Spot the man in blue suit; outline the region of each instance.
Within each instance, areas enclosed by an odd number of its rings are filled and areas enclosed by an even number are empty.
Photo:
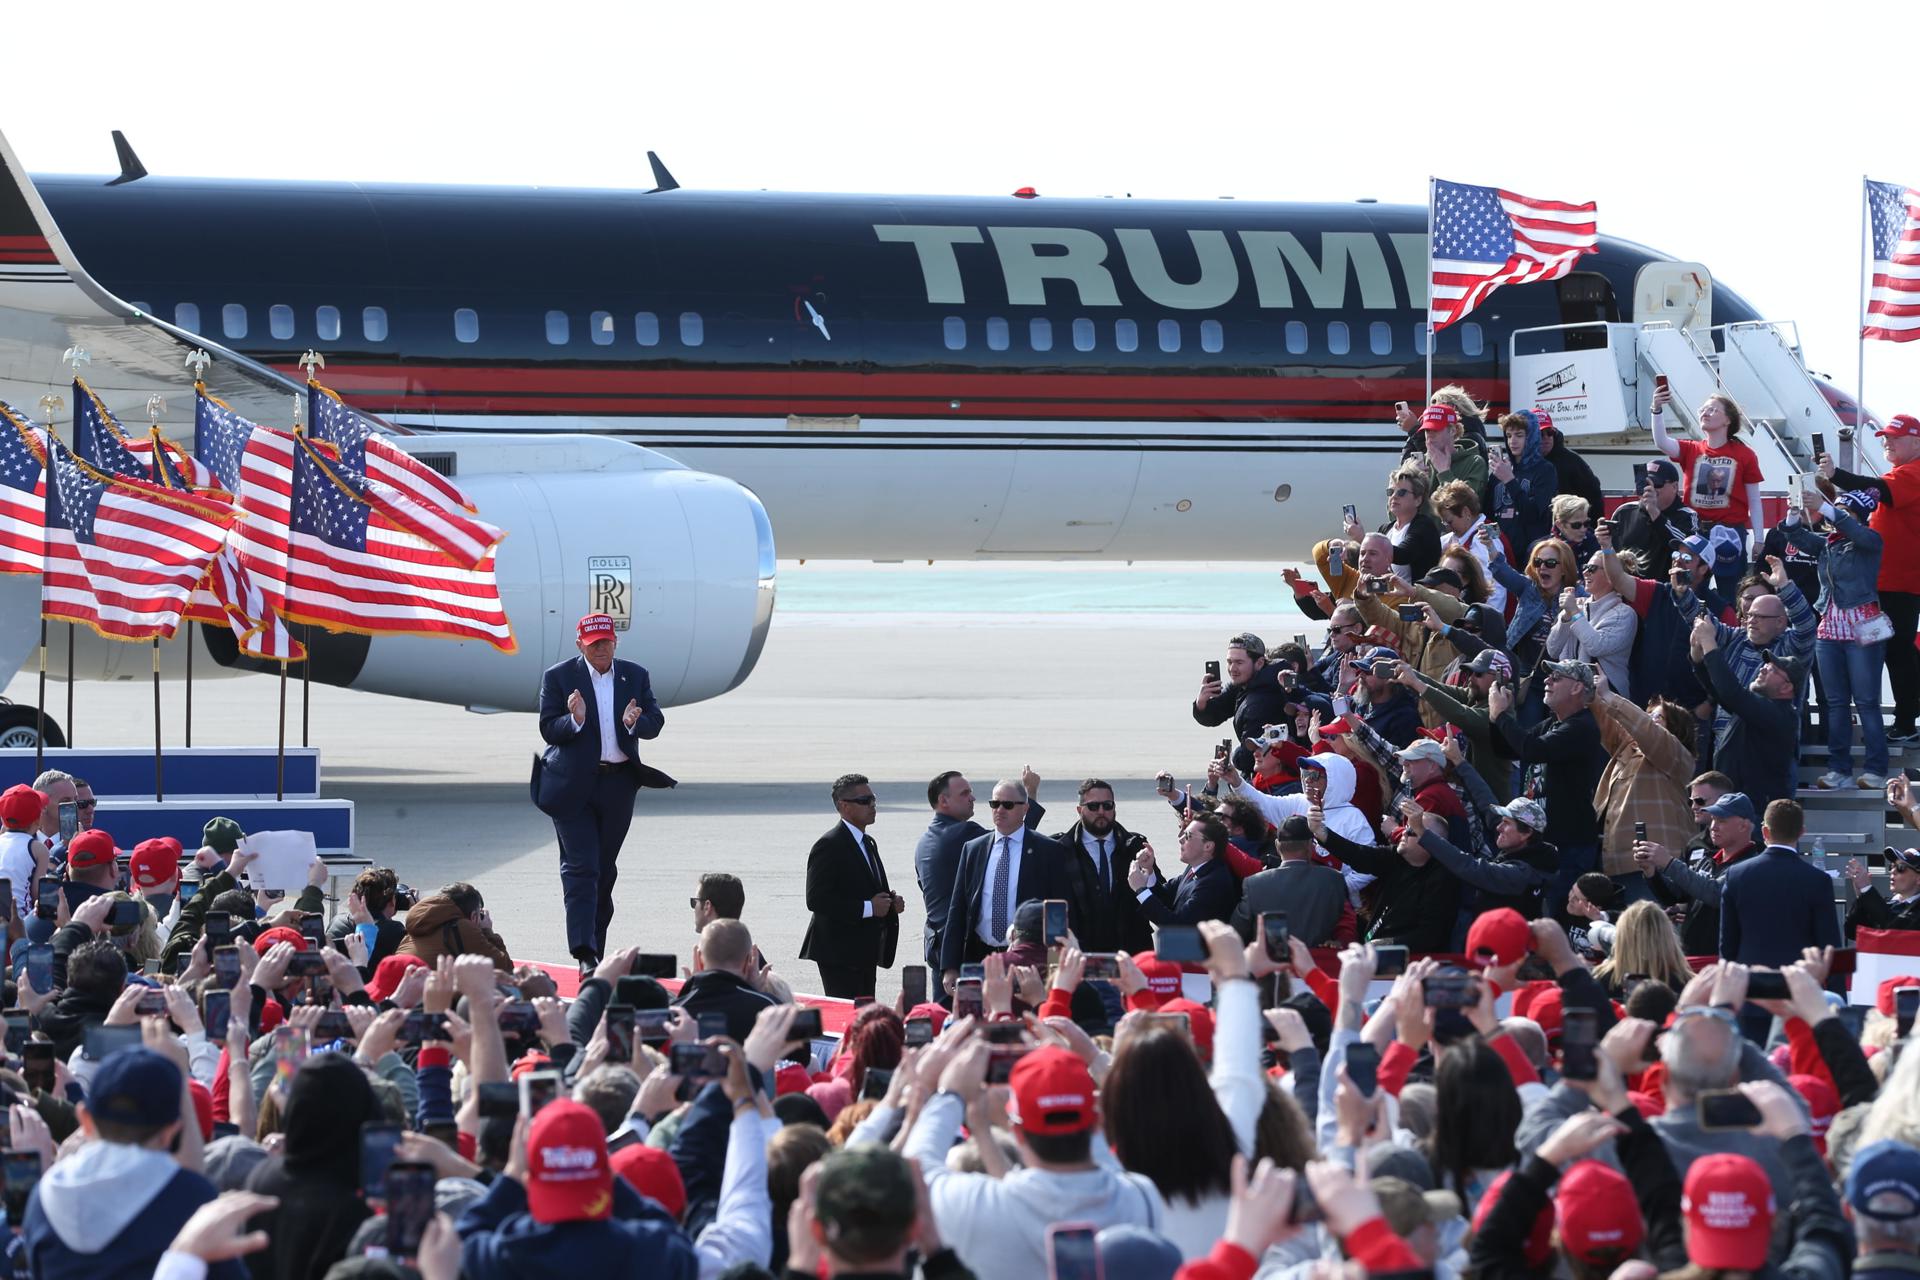
[[[1160,876],[1151,846],[1143,846],[1128,874],[1128,883],[1140,904],[1140,913],[1156,926],[1197,924],[1204,920],[1229,921],[1240,897],[1240,884],[1221,856],[1231,838],[1225,826],[1213,818],[1196,818],[1186,824],[1179,838],[1179,858],[1188,869],[1170,884]]]
[[[1723,960],[1776,968],[1797,962],[1806,947],[1843,946],[1831,880],[1825,871],[1804,859],[1796,846],[1804,831],[1804,811],[1796,801],[1778,798],[1767,805],[1762,821],[1764,851],[1727,870],[1722,890],[1719,953]]]
[[[987,834],[987,829],[974,821],[975,799],[970,783],[960,772],[951,770],[940,773],[929,783],[928,797],[934,816],[916,844],[913,861],[925,905],[924,954],[928,968],[937,974],[940,969],[941,940],[963,847],[968,842]],[[1025,824],[1029,830],[1036,829],[1046,810],[1036,799],[1040,778],[1028,767],[1023,770],[1022,780],[1031,798]]]
[[[658,737],[665,718],[652,692],[646,668],[614,657],[616,634],[612,617],[596,612],[581,618],[577,626],[578,656],[555,665],[544,673],[539,708],[540,732],[548,747],[535,763],[532,785],[534,804],[553,819],[560,849],[568,947],[587,976],[606,950],[618,855],[632,819],[635,795],[640,787],[673,787],[674,779],[641,763],[636,741]]]
[[[990,801],[994,829],[964,843],[943,927],[939,954],[944,989],[951,993],[957,981],[961,964],[981,961],[988,952],[1004,950],[1008,946],[1007,933],[1017,906],[1026,900],[1067,899],[1066,850],[1054,841],[1028,828],[1029,791],[1022,782],[1003,780],[995,784]]]

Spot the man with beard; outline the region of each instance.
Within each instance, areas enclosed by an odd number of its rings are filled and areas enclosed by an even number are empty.
[[[1145,839],[1117,823],[1114,787],[1100,778],[1088,778],[1079,786],[1078,821],[1066,830],[1051,836],[1065,851],[1064,878],[1073,931],[1083,952],[1142,951],[1152,947],[1151,932],[1126,884],[1127,871]]]

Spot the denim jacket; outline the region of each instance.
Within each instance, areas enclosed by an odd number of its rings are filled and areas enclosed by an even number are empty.
[[[1787,531],[1786,537],[1792,544],[1817,558],[1821,593],[1816,608],[1821,614],[1834,605],[1844,608],[1854,608],[1877,602],[1877,581],[1883,550],[1883,536],[1844,510],[1836,505],[1832,525],[1842,537],[1830,542],[1826,534],[1802,523]]]

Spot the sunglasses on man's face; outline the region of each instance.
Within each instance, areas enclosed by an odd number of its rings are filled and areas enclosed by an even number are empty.
[[[1015,809],[1023,806],[1027,802],[1018,800],[1009,800],[993,799],[988,802],[990,807],[997,810],[1004,809]]]
[[[97,807],[97,800],[89,798],[75,801],[77,809],[84,810],[91,810]]]
[[[1116,807],[1114,801],[1082,801],[1082,807],[1094,811],[1111,811]]]

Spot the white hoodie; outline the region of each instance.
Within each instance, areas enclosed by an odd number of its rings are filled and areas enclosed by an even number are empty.
[[[181,1167],[170,1154],[127,1144],[94,1141],[51,1165],[38,1187],[39,1204],[50,1225],[71,1250],[85,1254],[98,1253],[117,1238],[166,1187]]]
[[[1355,788],[1356,776],[1351,762],[1337,753],[1323,751],[1308,758],[1323,769],[1327,782],[1321,806],[1327,827],[1355,843],[1373,845],[1377,839],[1364,814],[1351,803]],[[1276,827],[1295,816],[1305,817],[1311,805],[1305,794],[1270,796],[1243,783],[1229,787],[1232,793],[1249,801]],[[1344,865],[1340,867],[1348,885],[1350,899],[1357,908],[1360,891],[1375,878]],[[1323,861],[1333,858],[1328,850],[1316,843],[1316,854]],[[1302,760],[1302,767],[1312,767]]]

